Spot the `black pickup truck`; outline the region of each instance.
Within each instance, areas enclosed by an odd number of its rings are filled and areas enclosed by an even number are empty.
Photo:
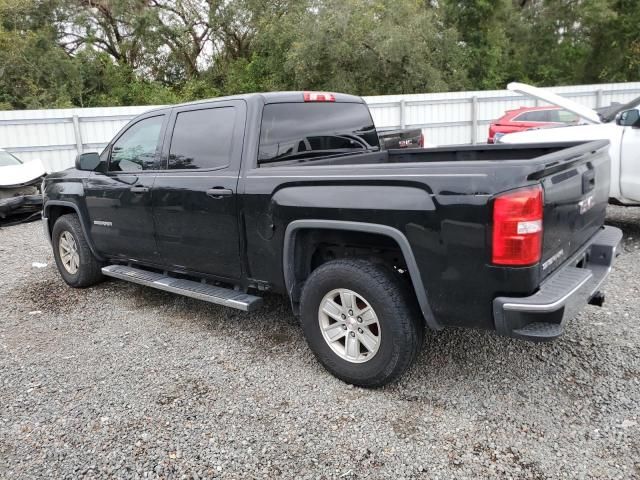
[[[558,338],[567,323],[586,303],[601,304],[605,297],[600,289],[613,263],[621,236],[620,230],[603,226],[609,191],[609,162],[607,141],[565,144],[463,146],[449,148],[383,150],[366,104],[356,96],[312,92],[282,92],[227,97],[154,110],[132,120],[101,153],[79,155],[75,168],[47,176],[44,185],[44,220],[61,276],[72,287],[88,287],[109,276],[247,311],[261,307],[260,292],[271,291],[288,296],[312,351],[328,370],[344,381],[367,387],[380,386],[397,378],[411,363],[420,349],[424,329],[439,330],[447,326],[489,329],[506,336],[536,341]]]

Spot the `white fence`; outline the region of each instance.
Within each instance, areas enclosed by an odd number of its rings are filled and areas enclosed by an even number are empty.
[[[485,143],[490,122],[499,117],[507,110],[520,107],[537,105],[536,100],[504,90],[490,91],[460,92],[364,97],[371,109],[376,125],[382,129],[411,127],[422,128],[427,143],[433,145]],[[72,167],[77,151],[100,151],[117,131],[133,117],[155,107],[151,106],[123,107],[18,111],[0,111],[0,147],[15,153],[25,161],[41,159],[51,171]],[[640,95],[640,82],[628,83],[587,85],[548,88],[552,91],[592,108],[607,105],[613,102],[626,102]]]

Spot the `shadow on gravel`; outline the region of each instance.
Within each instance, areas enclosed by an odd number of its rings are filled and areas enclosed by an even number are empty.
[[[249,348],[255,348],[256,354],[263,355],[266,350],[276,354],[280,352],[300,356],[300,368],[308,362],[303,356],[310,355],[297,320],[293,315],[288,300],[283,296],[268,294],[264,296],[265,306],[257,312],[247,313],[125,282],[108,280],[90,289],[72,289],[57,277],[34,281],[13,290],[11,295],[29,309],[52,313],[82,312],[83,306],[100,300],[108,308],[121,308],[125,311],[152,310],[152,315],[146,315],[143,321],[156,323],[170,335],[181,335],[186,329],[229,339],[252,338],[256,340]],[[422,399],[404,398],[405,392],[423,385],[440,384],[440,388],[461,388],[481,379],[488,383],[503,382],[508,378],[514,381],[503,384],[505,392],[511,392],[518,383],[516,379],[538,377],[543,385],[567,374],[567,370],[553,365],[554,357],[573,356],[588,361],[596,346],[589,343],[582,345],[567,337],[550,344],[534,344],[498,336],[488,332],[452,328],[439,333],[427,332],[421,353],[411,371],[395,386],[385,390],[409,401]],[[640,228],[632,224],[640,233]]]
[[[605,220],[605,224],[619,228],[623,231],[622,250],[628,252],[638,252],[640,245],[640,207],[614,207],[610,206]]]
[[[45,313],[60,313],[82,302],[84,295],[82,290],[73,289],[68,286],[61,280],[39,280],[31,282],[11,290],[7,296],[10,296],[13,302],[24,305],[33,310],[39,310]]]
[[[194,323],[194,319],[207,319],[205,326],[207,331],[225,333],[229,330],[238,330],[254,335],[264,341],[259,345],[255,348],[261,350],[265,348],[264,342],[268,342],[267,348],[281,347],[298,339],[302,338],[297,319],[292,314],[288,300],[283,296],[268,293],[263,295],[264,305],[260,310],[250,313],[235,310],[225,307],[137,285],[114,281],[121,293],[131,301],[131,306],[136,309],[144,308],[155,309],[173,325],[180,326],[186,323]]]
[[[128,285],[124,282],[114,280],[110,280],[114,285],[125,284],[121,286],[127,287],[132,290],[129,299],[131,300],[133,308],[157,308],[165,306],[168,303],[174,303],[179,296],[159,290],[134,284],[130,284]]]
[[[638,238],[640,235],[640,217],[636,222],[632,219],[611,218],[607,218],[606,224],[616,227],[622,230],[624,234],[625,240],[629,237]]]
[[[506,377],[515,380],[502,388],[506,395],[519,384],[515,379],[535,376],[539,374],[544,385],[567,372],[549,365],[555,355],[570,351],[577,356],[588,355],[588,346],[580,347],[565,338],[550,344],[535,344],[497,336],[489,332],[451,328],[439,333],[427,332],[421,353],[408,375],[402,378],[397,388],[392,386],[383,390],[401,399],[420,401],[423,397],[405,398],[406,392],[414,390],[419,386],[438,384],[445,390],[449,388],[470,388],[481,377],[485,383],[503,382]],[[223,307],[138,286],[126,286],[133,305],[158,308],[159,321],[166,321],[179,328],[187,323],[192,327],[201,324],[204,331],[222,338],[228,336],[235,339],[239,336],[257,339],[254,346],[257,354],[263,355],[266,349],[272,353],[300,351],[302,355],[312,355],[307,348],[297,320],[292,314],[288,300],[282,296],[270,294],[265,295],[265,306],[257,312],[245,313]],[[300,358],[300,369],[307,362]],[[201,323],[203,318],[207,319],[206,323]]]

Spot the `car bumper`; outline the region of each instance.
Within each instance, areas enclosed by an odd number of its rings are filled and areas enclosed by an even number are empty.
[[[32,195],[24,195],[0,199],[0,219],[10,215],[22,213],[35,212],[39,211],[42,205],[42,196],[39,194]]]
[[[563,333],[566,321],[576,316],[583,307],[590,302],[601,303],[603,298],[600,290],[612,267],[622,236],[622,231],[614,227],[605,226],[593,236],[590,242],[574,255],[560,268],[545,280],[536,293],[528,297],[498,297],[493,302],[494,321],[498,334],[534,341],[545,341],[555,339]]]

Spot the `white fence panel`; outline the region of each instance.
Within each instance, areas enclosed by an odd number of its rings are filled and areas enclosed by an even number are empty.
[[[377,96],[365,97],[375,122],[379,129],[412,128],[422,128],[428,145],[445,145],[479,143],[486,142],[490,122],[503,115],[505,111],[523,106],[535,106],[539,104],[536,100],[504,90]],[[100,151],[119,129],[135,116],[156,107],[151,105],[134,107],[83,108],[21,111],[0,111],[0,147],[15,153],[25,161],[40,159],[52,172],[72,166],[78,151]],[[640,82],[627,83],[586,85],[555,87],[547,89],[591,108],[608,105],[614,102],[627,102],[640,95]]]
[[[72,166],[78,151],[97,151],[102,149],[115,134],[132,118],[154,107],[150,106],[131,107],[84,108],[17,111],[0,111],[0,147],[14,153],[24,161],[41,160],[49,171],[63,170]]]

